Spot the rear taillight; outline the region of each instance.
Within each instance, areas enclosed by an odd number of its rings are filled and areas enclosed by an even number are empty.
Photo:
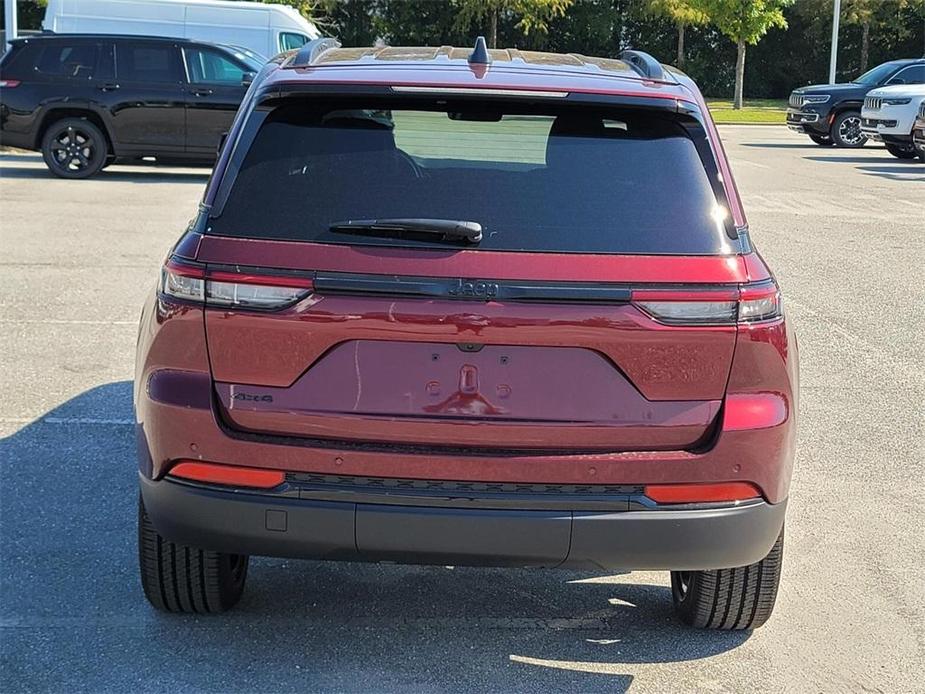
[[[20,85],[22,81],[11,79],[0,79],[0,88],[14,88]]]
[[[743,285],[740,289],[696,290],[692,291],[651,289],[632,290],[632,303],[657,321],[670,325],[729,325],[739,323],[750,323],[774,319],[782,316],[782,306],[779,289],[773,281],[754,285]]]
[[[163,266],[160,287],[161,294],[175,299],[205,304],[209,306],[262,310],[272,310],[286,307],[309,295],[313,285],[309,278],[289,276],[265,275],[219,271],[210,271],[203,266],[180,263],[170,260]]]
[[[738,321],[748,323],[774,319],[783,315],[783,307],[780,292],[776,284],[771,282],[757,285],[746,285],[741,288],[738,306]]]

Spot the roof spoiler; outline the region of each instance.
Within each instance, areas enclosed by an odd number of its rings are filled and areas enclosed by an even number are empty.
[[[334,38],[326,37],[310,40],[302,46],[298,51],[287,67],[297,68],[302,67],[308,67],[314,64],[325,51],[333,49],[340,48],[342,44]]]
[[[620,59],[627,63],[633,68],[642,76],[649,79],[662,81],[666,79],[665,73],[660,62],[651,55],[643,51],[631,50],[625,50],[619,55]]]

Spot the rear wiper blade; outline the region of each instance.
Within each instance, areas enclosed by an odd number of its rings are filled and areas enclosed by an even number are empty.
[[[350,220],[332,223],[329,228],[332,232],[364,235],[387,236],[420,236],[430,240],[457,240],[462,239],[474,244],[479,243],[482,239],[482,225],[476,222],[463,220],[416,218],[386,218],[380,219]],[[434,239],[428,237],[440,237]]]

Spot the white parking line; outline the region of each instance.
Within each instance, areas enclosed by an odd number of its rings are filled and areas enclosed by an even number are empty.
[[[40,324],[63,325],[126,325],[137,326],[138,320],[80,320],[58,319],[24,320],[10,319],[0,319],[0,324]]]
[[[0,424],[34,424],[43,423],[61,425],[77,424],[98,425],[135,425],[134,419],[113,418],[73,417],[42,417],[32,418],[10,417],[0,417]]]

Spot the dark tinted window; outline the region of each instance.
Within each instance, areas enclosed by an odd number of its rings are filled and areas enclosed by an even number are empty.
[[[897,84],[920,84],[925,83],[925,65],[915,65],[906,68],[898,72],[890,81],[897,80],[901,80],[901,82],[897,82]]]
[[[100,52],[100,45],[82,42],[71,43],[59,42],[54,42],[43,47],[35,66],[36,72],[49,76],[88,79],[92,77],[97,64]]]
[[[882,64],[866,72],[854,80],[855,83],[871,85],[879,84],[895,71],[897,67],[897,63],[891,62]]]
[[[13,44],[12,48],[0,56],[0,70],[5,77],[25,77],[34,71],[38,57],[42,55],[43,47],[33,42],[18,42]]]
[[[433,246],[431,241],[346,235],[328,230],[332,223],[350,220],[412,217],[474,221],[482,224],[484,237],[478,249],[611,253],[725,253],[731,250],[709,178],[692,139],[673,116],[648,113],[561,110],[543,112],[508,109],[489,113],[467,104],[415,109],[396,103],[395,107],[339,108],[318,103],[278,107],[261,126],[237,176],[221,215],[211,225],[214,234],[360,245]]]
[[[178,49],[172,45],[140,44],[119,44],[117,48],[117,75],[120,80],[152,83],[165,82],[179,82],[182,78]]]
[[[214,49],[194,48],[184,50],[190,82],[194,84],[222,84],[240,86],[245,72],[244,68],[225,55]]]

